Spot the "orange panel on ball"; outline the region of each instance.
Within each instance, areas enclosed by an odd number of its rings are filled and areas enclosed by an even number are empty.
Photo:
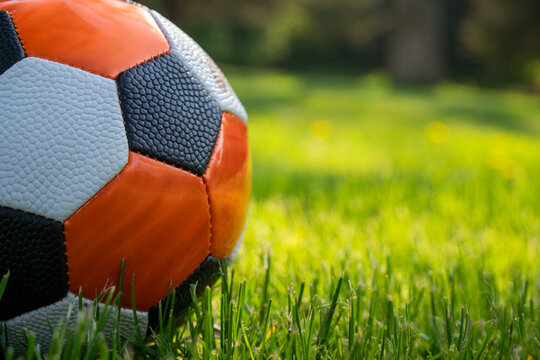
[[[207,193],[201,178],[179,169],[135,153],[130,153],[128,164],[116,177],[75,213],[65,221],[64,228],[68,267],[70,292],[77,294],[81,286],[85,298],[94,299],[106,286],[119,284],[121,260],[125,258],[125,273],[123,306],[131,308],[131,279],[135,273],[135,297],[138,310],[145,311],[167,296],[170,284],[175,288],[193,272],[208,256],[210,243],[210,225]]]
[[[242,233],[247,214],[251,192],[251,162],[249,150],[246,124],[240,118],[224,111],[221,129],[209,166],[203,177],[207,186],[210,199],[210,205],[212,224],[212,232],[211,255],[222,258],[231,255],[238,240]]]
[[[93,73],[114,79],[121,72],[158,55],[168,52],[170,45],[153,18],[147,10],[139,6],[118,0],[11,0],[0,2],[0,10],[7,10],[11,15],[27,56],[39,57],[77,67]]]

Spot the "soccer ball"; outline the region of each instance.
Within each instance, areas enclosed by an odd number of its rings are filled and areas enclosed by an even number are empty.
[[[38,343],[46,350],[51,338],[50,326],[63,319],[72,325],[76,318],[80,293],[84,304],[89,304],[107,287],[124,284],[120,328],[123,337],[132,334],[135,329],[131,297],[131,283],[133,279],[137,315],[143,335],[157,323],[157,304],[176,288],[178,311],[189,305],[189,285],[198,281],[198,288],[214,283],[219,275],[220,262],[233,259],[244,229],[251,188],[251,162],[248,149],[246,112],[218,67],[194,41],[160,14],[134,3],[117,0],[0,0],[0,275],[10,272],[8,284],[0,305],[0,322],[6,330],[1,342],[14,348],[16,353],[25,353],[24,327],[34,332]],[[125,263],[124,279],[119,279],[123,259]]]

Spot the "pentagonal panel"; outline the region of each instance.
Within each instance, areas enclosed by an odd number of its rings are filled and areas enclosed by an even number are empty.
[[[0,11],[0,75],[18,61],[24,57],[24,51],[21,45],[9,14],[5,11]]]
[[[207,194],[201,178],[182,170],[135,153],[130,153],[129,163],[108,185],[64,223],[71,292],[78,293],[80,286],[84,296],[92,299],[107,286],[119,284],[121,260],[125,258],[124,294],[131,294],[131,279],[135,273],[135,299],[138,310],[147,310],[168,294],[169,286],[177,287],[199,266],[208,255],[210,238],[210,225]],[[131,297],[123,298],[123,306],[131,308]]]
[[[11,14],[27,55],[56,61],[114,79],[120,72],[146,60],[169,51],[170,47],[167,40],[148,11],[142,7],[120,1],[100,0],[13,0],[0,2],[0,10],[7,10]]]
[[[211,255],[220,258],[230,257],[242,233],[246,219],[251,192],[251,162],[248,144],[246,124],[236,116],[225,112],[223,116],[222,126],[211,161],[207,170],[203,177],[209,193],[212,227]]]
[[[0,303],[0,322],[40,307],[48,305],[61,299],[67,294],[68,282],[62,223],[12,209],[0,207],[0,277],[9,272],[10,276],[5,292]]]
[[[213,150],[220,127],[221,119],[221,112],[215,102],[174,54],[166,54],[120,74],[117,80],[120,99],[125,121],[130,149],[200,175],[204,173]]]
[[[0,205],[26,211],[61,221],[69,216],[89,199],[121,170],[127,162],[128,148],[115,82],[111,80],[68,66],[37,58],[24,58],[0,76],[0,96],[2,100],[0,117]]]
[[[222,111],[229,111],[247,122],[247,113],[231,87],[221,71],[218,67],[202,48],[198,44],[175,25],[156,11],[152,11],[152,13],[171,44],[171,52],[177,55],[184,63],[193,74],[197,77],[204,87],[218,103]]]
[[[42,353],[47,353],[51,342],[53,333],[51,329],[56,329],[57,324],[61,321],[66,321],[68,330],[75,328],[79,310],[79,298],[69,292],[64,298],[52,304],[21,315],[4,322],[5,328],[5,332],[1,338],[2,346],[6,347],[6,341],[14,351],[16,356],[24,356],[27,351],[27,341],[24,334],[24,328],[33,332],[36,338],[36,343],[41,345]],[[119,332],[122,339],[126,339],[134,336],[136,330],[133,312],[131,309],[121,309],[119,319]],[[107,311],[109,316],[104,324],[104,328],[105,338],[109,341],[114,338],[113,327],[113,323],[118,317],[116,307],[108,307]],[[148,314],[145,312],[137,312],[137,316],[139,328],[142,334],[145,335],[148,327]],[[92,306],[92,301],[83,298],[82,301],[83,306],[87,307]],[[105,308],[103,304],[98,304],[98,311],[103,316]]]

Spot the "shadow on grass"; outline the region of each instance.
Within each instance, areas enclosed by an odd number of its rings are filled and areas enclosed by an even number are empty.
[[[529,121],[504,104],[495,104],[495,100],[484,105],[476,105],[470,106],[458,104],[446,106],[441,109],[441,114],[452,117],[463,118],[474,123],[487,126],[492,126],[506,131],[526,133],[531,135],[538,134],[538,127],[536,127]]]
[[[296,169],[282,166],[274,163],[256,163],[254,168],[253,187],[253,199],[260,203],[276,201],[281,202],[287,206],[296,203],[305,214],[313,214],[330,212],[339,213],[339,217],[361,220],[380,215],[384,211],[397,211],[403,207],[415,215],[436,216],[470,224],[480,226],[504,219],[504,223],[521,224],[519,212],[508,214],[509,207],[534,212],[537,205],[536,201],[529,201],[521,196],[517,198],[513,188],[514,184],[500,176],[495,176],[492,170],[487,168],[472,172],[466,169],[456,169],[443,176],[434,176],[420,170],[396,171],[387,175],[372,173],[350,174],[335,173],[311,169]],[[537,195],[537,190],[531,190]]]
[[[332,113],[331,109],[335,107],[336,118],[343,118],[336,103],[350,102],[349,111],[364,111],[365,104],[369,104],[371,109],[377,109],[372,115],[374,119],[385,118],[386,111],[397,105],[399,109],[404,104],[413,104],[411,116],[421,118],[427,108],[433,113],[433,121],[461,121],[498,128],[502,130],[536,135],[540,134],[540,127],[533,119],[534,114],[540,113],[540,105],[536,104],[535,100],[519,94],[478,88],[473,86],[446,84],[435,86],[411,86],[393,83],[385,74],[375,74],[363,76],[353,76],[314,74],[293,75],[293,74],[254,72],[243,76],[235,86],[239,95],[253,119],[279,111],[293,109],[299,114],[308,114],[312,111],[310,99],[318,102],[327,113]],[[385,114],[376,113],[380,108]]]
[[[376,203],[369,204],[369,199],[379,199],[395,196],[398,192],[405,202],[414,199],[413,203],[423,206],[428,206],[436,185],[427,175],[419,172],[396,173],[389,176],[385,176],[378,174],[344,174],[328,172],[317,170],[294,169],[266,162],[267,163],[257,163],[254,168],[253,189],[253,197],[258,201],[264,201],[277,198],[288,199],[293,198],[301,201],[305,208],[309,209],[314,201],[333,207],[347,209],[350,202],[358,198],[363,199],[367,212],[375,214],[379,209],[380,204]]]

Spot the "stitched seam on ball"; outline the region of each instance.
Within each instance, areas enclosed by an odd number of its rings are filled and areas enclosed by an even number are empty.
[[[175,168],[186,172],[190,174],[199,178],[202,178],[202,176],[197,174],[196,173],[192,171],[176,165],[163,160],[161,160],[147,154],[144,154],[136,150],[129,149],[131,150],[129,151],[134,153],[153,160],[161,163]]]
[[[222,113],[226,113],[232,116],[233,116],[239,120],[244,124],[245,124],[247,128],[247,120],[245,120],[240,116],[236,114],[229,110],[222,110]],[[238,101],[240,102],[239,99]]]
[[[248,123],[247,120],[243,119],[242,117],[237,114],[236,114],[229,110],[222,110],[223,113],[226,113],[233,116],[239,120],[247,127],[248,127]],[[240,100],[239,103],[241,104]],[[246,112],[247,114],[247,111]]]
[[[68,280],[68,294],[70,291],[70,275],[68,255],[66,240],[65,223],[75,215],[81,211],[95,198],[103,192],[106,187],[111,183],[125,170],[129,163],[129,149],[128,151],[128,159],[126,163],[122,169],[102,187],[91,197],[82,205],[77,209],[67,218],[62,223],[62,230],[64,242],[65,250],[66,264]],[[81,286],[79,289],[83,287]],[[78,296],[77,294],[74,295]]]
[[[174,165],[164,162],[153,157],[136,151],[131,150],[129,151],[139,155],[153,160],[180,170],[188,173],[199,178],[202,182],[205,188],[205,194],[207,198],[208,207],[209,221],[209,239],[208,254],[211,255],[210,251],[212,244],[212,240],[213,236],[212,231],[212,218],[211,203],[208,186],[204,178],[204,174],[200,176],[190,171]],[[209,165],[212,158],[210,158]]]
[[[133,2],[125,1],[127,3],[133,6],[139,7],[140,8],[144,10],[151,17],[154,22],[154,23],[160,31],[162,36],[166,40],[169,47],[168,50],[156,56],[143,61],[136,65],[137,66],[148,61],[158,57],[159,56],[166,54],[172,51],[172,48],[171,43],[169,39],[166,35],[164,31],[161,27],[160,24],[154,16],[152,12],[148,7],[134,1]]]
[[[128,70],[138,66],[144,63],[166,54],[170,51],[171,48],[169,43],[169,48],[163,52],[160,52],[139,62],[134,65],[127,68],[121,71],[113,77],[102,72],[96,70],[92,70],[86,67],[79,64],[69,64],[60,59],[53,57],[49,57],[31,56],[34,57],[39,58],[50,61],[82,70],[86,72],[106,78],[115,81],[121,73]],[[25,49],[21,40],[20,42],[26,57],[28,57]]]
[[[125,170],[129,163],[129,155],[130,151],[128,145],[128,158],[125,165],[124,165],[120,171],[116,174],[91,197],[82,205],[71,214],[68,218],[64,220],[64,222],[68,220],[76,214],[86,207],[89,202],[103,192],[106,187],[111,183]],[[127,131],[125,125],[126,123],[123,116],[123,112],[121,106],[121,102],[119,96],[118,86],[115,80],[115,84],[117,88],[118,99],[119,107],[121,114],[125,132],[126,138],[126,142],[127,140]]]
[[[23,50],[25,58],[27,55],[27,53],[21,37],[19,34],[19,32],[15,21],[13,17],[10,12],[6,10],[7,13],[11,21],[17,35],[17,37],[21,46]]]
[[[248,118],[244,119],[239,115],[235,114],[228,110],[223,109],[218,93],[215,98],[210,90],[212,86],[205,81],[204,77],[194,70],[193,66],[190,66],[183,56],[178,46],[171,47],[175,42],[172,39],[173,35],[165,31],[165,26],[160,22],[155,13],[160,14],[155,11],[149,11],[151,15],[166,38],[171,46],[170,53],[177,55],[177,57],[195,79],[197,79],[201,86],[209,95],[212,100],[217,103],[218,107],[223,111],[225,111],[237,117],[245,123],[246,123]],[[241,102],[234,92],[227,79],[217,64],[216,67],[221,73],[225,82],[225,87],[220,86],[220,84],[216,82],[216,84],[221,93],[227,94],[235,98],[234,102],[236,102],[242,107],[243,107]],[[212,58],[201,48],[204,55],[213,62]],[[211,67],[209,67],[211,74],[215,81],[215,73],[213,72]]]
[[[155,14],[155,10],[148,9],[148,12],[155,22],[161,31],[161,32],[169,44],[171,53],[172,52],[174,52],[173,49],[172,44],[174,43],[170,38],[159,20]]]
[[[124,112],[122,108],[122,102],[120,99],[120,92],[119,85],[117,81],[115,81],[115,83],[117,91],[117,98],[120,110],[121,116],[122,116],[122,120],[124,127],[126,139],[126,141],[128,141],[128,137],[127,126],[126,121],[124,117]],[[129,149],[129,143],[128,145],[128,151]]]
[[[201,177],[203,183],[205,187],[205,191],[207,198],[208,205],[209,219],[209,242],[208,253],[211,257],[211,252],[213,236],[213,228],[212,219],[213,221],[212,213],[212,209],[210,195],[208,185],[203,175],[203,177]]]
[[[138,66],[144,63],[154,59],[158,57],[168,53],[170,50],[170,43],[169,45],[169,49],[154,55],[139,62],[134,65],[127,68],[119,72],[113,77],[109,75],[102,72],[96,70],[92,70],[86,67],[79,64],[68,64],[63,60],[53,57],[48,57],[32,56],[35,57],[40,58],[51,61],[56,62],[68,66],[74,67],[92,74],[116,81],[119,75],[123,72]],[[26,50],[25,53],[26,56]],[[21,44],[22,46],[22,41]],[[24,51],[24,46],[23,49]]]
[[[163,55],[164,55],[168,54],[171,50],[171,46],[169,42],[167,41],[168,45],[168,49],[164,51],[149,57],[141,61],[130,67],[125,69],[117,74],[112,80],[116,80],[121,73],[134,68],[140,65],[155,59]],[[167,40],[168,39],[164,36],[165,40]]]
[[[72,213],[69,217],[64,220],[64,223],[70,219],[75,215],[84,209],[92,200],[100,195],[105,189],[110,184],[126,169],[129,164],[129,149],[128,152],[128,159],[126,163],[121,170],[106,183],[91,197],[82,205]]]
[[[155,11],[149,11],[154,20],[167,40],[171,48],[170,52],[176,55],[178,59],[185,67],[188,72],[198,81],[201,86],[208,94],[213,101],[217,103],[218,106],[221,110],[221,106],[219,100],[213,97],[211,92],[207,85],[205,80],[203,76],[199,74],[199,72],[194,70],[193,66],[188,63],[183,55],[173,39],[173,35],[165,30],[165,26],[160,22],[155,13],[158,13]],[[201,48],[202,52],[209,58],[213,61],[205,51]],[[214,75],[210,69],[210,72],[214,78]],[[175,44],[174,50],[172,44]],[[189,37],[186,33],[185,35]]]
[[[25,210],[18,209],[6,206],[0,205],[0,209],[6,209],[10,210],[27,215],[47,220],[62,225],[62,241],[64,248],[64,254],[66,261],[65,266],[66,264],[66,274],[68,278],[67,283],[66,296],[69,291],[69,270],[67,262],[67,249],[65,239],[64,222],[41,215],[25,211]],[[43,307],[42,308],[52,305],[50,304]],[[57,301],[64,300],[61,299]],[[53,303],[54,304],[57,302]]]
[[[190,66],[180,51],[179,46],[177,46],[172,38],[173,36],[168,33],[165,29],[165,26],[160,22],[155,13],[153,13],[157,11],[148,11],[161,31],[168,43],[170,48],[169,51],[172,55],[175,55],[177,59],[185,68],[188,74],[190,74],[193,78],[197,80],[202,89],[207,93],[211,100],[215,102],[217,106],[221,109],[218,99],[215,99],[212,95],[210,91],[205,84],[204,78],[194,71],[193,66]],[[173,44],[175,45],[173,49]]]
[[[214,144],[214,148],[211,155],[204,173],[201,178],[205,187],[208,203],[209,214],[210,230],[210,237],[209,248],[208,252],[211,256],[212,239],[213,240],[212,208],[209,187],[207,182],[205,176],[211,165],[213,160],[215,159],[216,153],[216,147],[220,134],[222,137],[223,125],[223,118],[224,116],[222,111],[222,117],[220,123],[220,129],[217,136]]]
[[[60,63],[65,65],[72,66],[103,77],[110,79],[116,80],[119,74],[125,71],[140,65],[146,62],[168,53],[170,52],[172,48],[170,42],[168,38],[165,34],[159,23],[148,8],[137,3],[132,5],[138,6],[146,11],[160,30],[163,37],[167,42],[169,48],[162,52],[160,52],[141,61],[136,63],[136,64],[119,72],[115,77],[111,77],[102,72],[96,71],[91,70],[83,66],[77,65],[72,65],[64,63],[63,61],[56,58],[43,58],[49,60]],[[28,55],[14,19],[10,12],[6,10],[11,20],[24,53],[25,57],[29,56]]]
[[[42,218],[48,220],[53,221],[58,223],[62,223],[63,222],[56,219],[50,218],[46,216],[31,212],[29,212],[25,210],[11,207],[10,206],[6,206],[0,205],[0,208],[5,209],[10,209],[16,211],[22,212],[24,214]]]
[[[105,78],[114,80],[116,78],[113,78],[105,74],[105,73],[94,70],[90,70],[90,69],[84,66],[77,64],[69,64],[62,60],[55,57],[46,57],[38,56],[34,55],[29,57],[33,57],[41,59],[58,63],[67,66],[81,70]]]
[[[186,74],[195,81],[196,84],[200,86],[201,91],[210,103],[218,109],[221,114],[218,131],[217,134],[213,140],[214,146],[221,131],[223,112],[219,103],[210,93],[198,77],[191,73],[190,69],[180,58],[176,58],[180,63],[181,66],[185,68]],[[161,159],[147,154],[143,154],[144,149],[140,150],[130,149],[130,151],[177,168],[188,172],[198,177],[202,176],[207,170],[212,158],[213,150],[210,158],[206,164],[204,171],[200,175],[193,170],[185,169],[183,166],[172,163],[173,160]],[[116,83],[118,99],[120,106],[127,137],[129,143],[131,142],[130,137],[128,134],[127,124],[122,107],[122,102],[120,98],[122,92],[119,86],[118,80],[116,78]],[[165,53],[147,61],[152,60],[164,55],[168,55]],[[192,166],[192,164],[187,164],[188,166]],[[170,56],[174,56],[173,52]],[[125,71],[129,70],[134,68],[130,68]],[[231,114],[237,117],[237,115]]]
[[[67,292],[69,292],[70,286],[70,274],[68,258],[66,242],[65,227],[63,222],[62,225],[62,234],[64,250],[65,261],[67,280]]]

